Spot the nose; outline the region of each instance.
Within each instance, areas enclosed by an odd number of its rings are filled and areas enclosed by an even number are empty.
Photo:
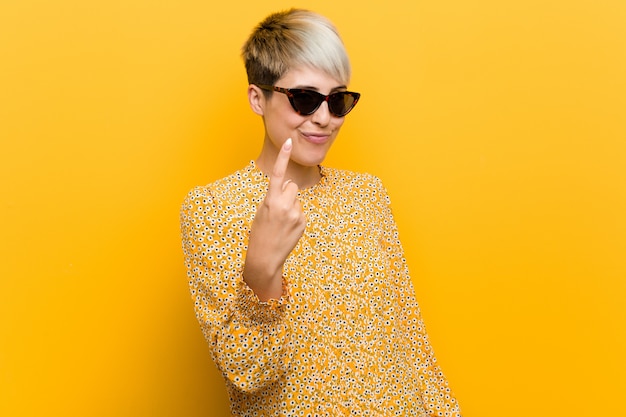
[[[331,116],[328,106],[328,102],[324,101],[316,111],[312,114],[311,119],[315,124],[322,126],[326,126],[330,122]]]

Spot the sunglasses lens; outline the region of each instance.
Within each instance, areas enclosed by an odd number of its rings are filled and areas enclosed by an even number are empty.
[[[328,103],[330,111],[337,116],[341,117],[347,114],[354,106],[358,98],[354,93],[348,92],[339,92],[330,95]]]
[[[289,90],[291,104],[298,113],[304,115],[309,115],[315,112],[326,98],[325,96],[315,91],[307,90],[293,90]],[[342,117],[351,111],[360,97],[360,93],[348,92],[338,92],[328,95],[328,104],[330,112],[337,117]]]
[[[298,91],[300,92],[293,93],[292,102],[294,106],[298,112],[304,115],[308,115],[314,113],[320,105],[324,99],[324,96],[313,91],[309,92],[305,91]]]

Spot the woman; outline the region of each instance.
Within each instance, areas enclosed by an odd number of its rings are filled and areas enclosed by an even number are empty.
[[[459,408],[435,359],[424,328],[386,192],[379,178],[321,166],[346,117],[359,100],[359,94],[347,91],[351,69],[344,46],[334,26],[322,16],[308,11],[294,9],[269,16],[255,28],[242,50],[248,76],[248,96],[251,109],[263,119],[265,129],[262,149],[257,159],[230,176],[191,191],[182,206],[181,217],[183,247],[195,311],[215,362],[225,378],[234,416],[398,415],[405,416],[460,416]]]

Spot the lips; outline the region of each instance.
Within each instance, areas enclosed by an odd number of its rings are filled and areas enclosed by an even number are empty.
[[[301,132],[302,137],[307,141],[316,144],[321,144],[325,143],[330,139],[331,135],[326,133],[305,132]]]

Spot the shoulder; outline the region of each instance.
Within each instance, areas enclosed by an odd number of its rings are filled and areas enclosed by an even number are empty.
[[[227,176],[214,181],[205,185],[194,186],[187,194],[183,204],[219,204],[222,202],[236,204],[241,200],[256,199],[257,194],[262,193],[265,188],[263,185],[265,181],[264,176],[254,169],[251,164]]]

